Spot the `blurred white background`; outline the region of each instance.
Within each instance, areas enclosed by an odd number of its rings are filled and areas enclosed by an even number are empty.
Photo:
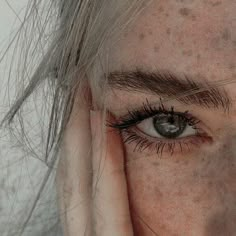
[[[27,3],[27,0],[0,0],[0,33],[1,31],[0,38],[0,44],[2,47],[2,43],[6,40],[8,40],[9,37],[8,37],[11,32],[18,27],[21,19],[22,21],[21,17],[23,17],[25,8]]]
[[[43,178],[47,170],[43,162],[35,158],[31,158],[29,153],[24,153],[22,149],[17,149],[19,143],[11,139],[7,131],[0,130],[0,236],[7,236],[18,235],[15,231],[20,225],[24,224],[25,219],[29,213],[39,189]],[[18,56],[13,51],[2,58],[5,52],[18,30],[24,18],[24,14],[26,9],[28,0],[0,0],[0,82],[0,120],[1,120],[9,107],[9,104],[14,97],[15,99],[15,90],[19,89],[14,87],[14,82],[8,85],[9,69],[12,60],[11,55],[15,58]],[[50,227],[50,219],[46,220],[41,218],[40,222],[32,222],[34,232],[30,231],[22,235],[29,235],[31,236],[40,235],[41,229],[44,228]],[[50,210],[44,201],[45,206],[41,205],[45,216],[49,215]],[[32,118],[37,122],[41,114],[34,114],[35,110],[32,113]],[[13,70],[10,78],[14,78],[14,74],[18,71]],[[45,195],[53,195],[53,188],[51,188],[51,192]],[[50,203],[50,206],[55,209],[54,203]],[[37,130],[37,127],[31,128]],[[50,236],[54,234],[46,234]],[[51,201],[47,199],[46,201]]]
[[[26,9],[27,3],[28,0],[0,0],[0,60],[1,60],[4,55],[6,50],[11,42],[12,39],[17,32],[24,18],[24,14]],[[3,113],[3,109],[5,108],[3,103],[7,103],[4,91],[2,90],[3,88],[3,84],[6,84],[8,76],[7,75],[8,72],[6,68],[9,63],[10,62],[6,59],[9,59],[9,54],[8,56],[3,58],[6,60],[0,61],[0,73],[1,82],[0,86],[1,86],[0,102],[1,110],[0,114],[0,118],[2,118]]]

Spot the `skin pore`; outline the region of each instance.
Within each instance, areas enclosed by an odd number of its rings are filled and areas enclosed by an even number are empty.
[[[125,144],[125,163],[129,200],[135,235],[171,235],[197,235],[211,236],[216,235],[235,235],[236,229],[236,144],[236,107],[235,102],[236,86],[233,82],[220,87],[230,96],[231,104],[229,110],[209,108],[188,104],[183,104],[176,100],[169,101],[165,106],[169,107],[173,106],[176,112],[188,112],[199,120],[199,129],[203,130],[210,138],[210,142],[200,141],[197,146],[190,143],[182,152],[176,149],[172,155],[164,150],[161,156],[154,151],[147,148],[143,152],[134,151],[135,143]],[[140,68],[145,71],[170,71],[174,74],[180,75],[187,74],[197,81],[206,81],[215,83],[236,78],[236,2],[231,0],[197,0],[185,1],[159,0],[152,3],[135,21],[129,29],[122,33],[121,38],[109,53],[109,71],[128,71]],[[144,92],[127,91],[114,88],[108,90],[106,102],[109,110],[117,119],[127,113],[127,109],[131,110],[142,106],[146,99],[151,103],[159,103],[161,95]]]

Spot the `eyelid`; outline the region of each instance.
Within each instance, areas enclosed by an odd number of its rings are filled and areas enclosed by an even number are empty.
[[[111,127],[116,129],[120,131],[124,141],[129,147],[133,143],[135,143],[134,151],[142,151],[147,149],[151,152],[156,151],[156,154],[165,152],[166,148],[170,153],[172,155],[176,148],[179,152],[183,152],[182,147],[188,147],[188,145],[193,145],[197,146],[206,142],[211,144],[214,139],[206,133],[204,128],[200,128],[205,126],[202,122],[193,116],[187,111],[183,112],[174,112],[173,107],[171,111],[165,109],[164,106],[160,106],[159,108],[153,107],[148,103],[142,105],[144,106],[138,110],[128,111],[126,115],[119,117],[117,121],[112,124],[107,124]],[[157,139],[159,138],[149,136],[137,129],[137,125],[146,119],[152,118],[156,115],[165,113],[166,114],[171,114],[173,111],[175,115],[177,114],[184,117],[188,123],[192,122],[192,125],[196,127],[198,131],[195,135],[181,138],[171,139]],[[183,149],[186,151],[188,149]]]
[[[210,136],[204,135],[190,136],[186,138],[180,138],[176,140],[167,140],[163,141],[159,140],[159,141],[155,138],[148,138],[144,137],[141,133],[135,131],[135,128],[130,129],[122,131],[122,135],[124,142],[127,146],[127,153],[130,153],[129,149],[136,154],[136,152],[145,154],[145,156],[156,155],[161,158],[165,153],[165,159],[167,154],[171,156],[175,155],[177,156],[180,155],[185,155],[190,152],[199,151],[201,145],[206,144],[212,144],[212,140]]]
[[[141,122],[138,124],[136,126],[139,131],[149,136],[154,138],[165,139],[165,137],[164,137],[155,130],[153,124],[152,125],[153,117],[146,119]],[[188,124],[187,123],[185,128],[182,134],[178,136],[178,139],[187,137],[197,135],[198,131],[196,126],[194,127]],[[145,132],[142,130],[150,128],[149,125],[151,126],[151,130],[148,134],[148,131]],[[193,129],[191,130],[195,133],[189,134],[190,133],[189,129]],[[149,123],[150,122],[152,123]]]
[[[147,102],[142,104],[144,105],[140,108],[132,110],[128,110],[126,115],[121,116],[117,118],[117,122],[115,123],[109,123],[109,120],[108,122],[108,126],[119,129],[129,128],[130,127],[138,124],[144,120],[150,118],[154,117],[159,114],[170,114],[170,111],[166,109],[162,103],[159,107],[152,106],[149,102],[150,101],[146,100]],[[188,122],[192,122],[194,123],[199,122],[199,120],[193,116],[187,111],[182,112],[178,112],[174,111],[175,115],[179,115],[188,120]]]

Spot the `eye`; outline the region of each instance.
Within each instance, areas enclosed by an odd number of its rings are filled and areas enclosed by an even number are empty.
[[[182,138],[190,136],[193,136],[197,134],[196,128],[195,128],[191,125],[189,123],[184,117],[177,114],[159,114],[155,116],[142,121],[136,126],[140,131],[146,135],[156,138],[163,139],[173,139]]]
[[[172,155],[176,153],[179,154],[184,154],[185,152],[194,152],[195,150],[199,150],[202,144],[211,144],[213,140],[202,128],[204,127],[203,123],[187,111],[183,112],[175,112],[173,107],[169,110],[165,108],[162,103],[160,107],[151,106],[148,101],[142,108],[130,111],[122,117],[120,117],[115,121],[107,125],[120,131],[124,143],[128,149],[132,148],[134,152],[140,152],[144,151],[149,154],[156,154],[161,157],[163,153]],[[197,146],[197,149],[192,148]]]

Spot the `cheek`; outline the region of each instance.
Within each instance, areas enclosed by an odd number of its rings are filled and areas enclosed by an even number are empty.
[[[221,154],[214,154],[206,156],[201,156],[189,157],[184,160],[176,162],[173,156],[167,160],[154,158],[140,158],[136,161],[128,163],[126,169],[129,192],[129,196],[133,222],[136,231],[135,235],[151,235],[152,231],[159,235],[192,235],[192,231],[199,235],[227,235],[221,232],[236,233],[236,227],[234,223],[236,219],[236,170],[235,159],[236,155],[232,152],[225,155],[222,148]]]

